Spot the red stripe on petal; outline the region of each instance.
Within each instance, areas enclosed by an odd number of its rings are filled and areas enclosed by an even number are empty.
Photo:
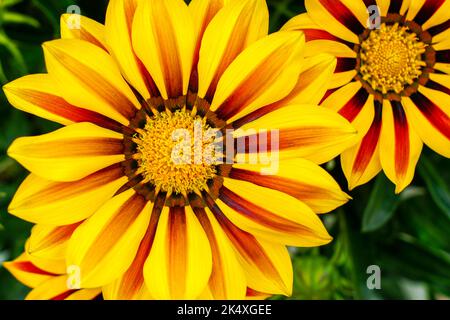
[[[403,4],[403,0],[391,0],[390,3],[389,10],[388,8],[388,13],[400,13],[401,8]]]
[[[432,125],[434,127],[440,132],[448,139],[450,140],[450,120],[449,116],[445,113],[435,104],[425,96],[419,92],[411,96],[411,99],[424,116]]]
[[[13,263],[13,267],[23,272],[31,273],[39,275],[54,276],[56,276],[56,274],[51,273],[41,269],[36,266],[35,265],[28,261],[18,261]]]
[[[429,79],[425,86],[428,88],[435,90],[437,90],[447,94],[450,95],[450,88],[444,86],[434,81],[430,80]]]
[[[222,187],[219,197],[225,204],[241,215],[259,224],[272,229],[284,232],[291,233],[312,232],[309,228],[295,223],[281,217],[263,208],[258,206],[236,194],[225,187]]]
[[[364,33],[365,28],[354,15],[351,10],[347,8],[344,4],[339,1],[333,0],[318,0],[327,11],[337,20],[344,26],[351,30],[351,31],[357,35]]]
[[[448,20],[445,22],[428,29],[427,31],[433,36],[435,36],[445,31],[450,28],[450,20]]]
[[[79,290],[69,290],[67,291],[62,293],[48,300],[59,301],[64,300],[71,296],[74,293],[78,291]]]
[[[335,73],[351,71],[351,70],[355,70],[357,62],[355,58],[337,58],[337,67],[336,65]]]
[[[382,118],[382,107],[381,102],[375,101],[375,114],[374,119],[371,126],[369,130],[362,140],[360,148],[355,158],[354,164],[352,169],[353,173],[358,173],[360,174],[364,172],[371,160],[375,152],[378,142],[381,130]]]
[[[366,89],[362,88],[339,110],[339,114],[340,114],[344,117],[350,122],[352,122],[358,115],[361,110],[365,104],[367,100],[369,95]]]
[[[420,25],[422,25],[432,17],[439,9],[445,2],[447,0],[425,0],[425,2],[420,10],[414,19],[414,21]]]
[[[391,101],[394,121],[395,143],[395,169],[398,174],[402,176],[406,175],[408,167],[410,151],[409,128],[405,112],[401,103],[396,101]]]
[[[320,102],[319,105],[320,105],[332,94],[340,88],[334,88],[332,89],[328,89],[324,95],[324,96]]]
[[[208,205],[226,234],[240,254],[248,261],[258,267],[258,269],[262,270],[267,277],[274,279],[278,282],[283,282],[280,275],[270,259],[264,249],[254,236],[236,227],[223,213],[211,199],[208,200]]]
[[[234,179],[246,181],[253,183],[260,186],[280,191],[302,200],[313,199],[323,199],[327,194],[330,198],[333,197],[332,191],[302,182],[297,181],[287,178],[276,176],[272,176],[264,175],[258,172],[255,172],[242,169],[233,168],[230,172],[229,177]]]
[[[77,107],[70,104],[60,97],[45,93],[29,89],[21,89],[19,90],[13,90],[14,94],[44,110],[73,122],[90,122],[111,130],[119,132],[122,132],[122,125],[114,120],[95,112]]]
[[[450,50],[443,50],[439,51],[436,51],[436,62],[441,63],[450,63]]]

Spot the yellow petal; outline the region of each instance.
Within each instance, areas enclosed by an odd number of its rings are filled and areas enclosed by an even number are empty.
[[[250,149],[245,152],[255,153],[256,147],[252,140],[259,142],[259,158],[262,162],[276,165],[278,159],[297,158],[304,158],[317,163],[323,163],[332,159],[343,151],[357,142],[356,137],[357,133],[354,127],[344,118],[332,111],[322,107],[307,105],[299,105],[295,104],[283,107],[243,126],[234,132],[234,137],[238,139],[237,161],[239,162],[239,156],[246,153],[239,149],[245,139],[249,141]],[[270,153],[272,149],[280,151]],[[279,142],[277,147],[277,139]]]
[[[234,246],[240,262],[246,275],[248,286],[258,291],[274,294],[283,294],[289,296],[292,291],[292,282],[293,274],[290,256],[285,246],[264,240],[254,236],[236,227],[221,211],[217,205],[209,207],[214,214],[223,229]]]
[[[374,100],[372,95],[369,95],[367,91],[362,86],[360,82],[352,82],[334,92],[322,102],[321,106],[334,111],[338,113],[349,121],[357,129],[358,133],[357,140],[361,140],[369,129],[370,126],[374,117]]]
[[[122,125],[113,120],[93,111],[74,106],[65,101],[55,89],[56,84],[48,74],[36,74],[25,76],[7,84],[3,88],[6,96],[11,104],[18,109],[38,116],[64,125],[68,125],[77,122],[90,122],[109,129],[120,132],[122,131]]]
[[[363,110],[354,122],[355,127],[360,130],[360,140],[358,144],[343,152],[341,156],[341,165],[348,182],[348,186],[350,190],[369,181],[381,171],[381,166],[379,154],[379,141],[382,123],[382,107],[381,103],[372,101],[374,99],[370,97]],[[369,127],[365,121],[369,121]]]
[[[403,104],[412,127],[426,145],[438,153],[450,159],[450,106],[444,102],[449,101],[449,95],[439,91],[429,89],[424,87],[420,87],[419,92],[413,95],[409,98],[405,98]],[[450,78],[446,75],[433,75],[436,80],[436,76]]]
[[[187,93],[193,60],[195,47],[194,26],[191,15],[186,4],[181,0],[151,0],[139,2],[133,23],[133,46],[138,56],[141,60],[154,80],[163,98],[176,98]]]
[[[144,266],[153,244],[155,234],[162,208],[158,204],[154,204],[148,228],[139,246],[136,256],[128,270],[120,277],[110,284],[104,286],[102,290],[104,299],[109,300],[151,300],[153,299],[145,283],[144,274]]]
[[[88,42],[76,39],[61,39],[44,43],[44,52],[47,69],[57,86],[56,90],[60,93],[65,100],[76,106],[103,114],[127,126],[130,120],[140,106],[132,90],[124,80],[113,58],[100,48]]]
[[[221,190],[217,204],[223,213],[239,228],[266,240],[287,245],[308,247],[322,245],[330,242],[331,238],[317,215],[306,205],[302,202],[282,192],[264,187],[258,186],[249,182],[225,178],[224,185]]]
[[[32,229],[31,235],[26,246],[26,252],[31,256],[39,257],[45,259],[58,259],[65,256],[65,252],[67,247],[67,243],[74,231],[79,226],[80,222],[65,226],[52,226],[39,224],[34,226]],[[57,272],[59,273],[66,273],[65,272]]]
[[[68,278],[65,274],[60,276],[51,278],[43,283],[39,286],[34,289],[27,295],[26,300],[92,300],[101,294],[101,289],[92,289],[72,290],[68,288]]]
[[[211,101],[213,97],[219,81],[222,75],[227,68],[240,53],[251,44],[267,35],[268,31],[269,17],[267,6],[265,0],[247,0],[243,1],[237,1],[224,7],[212,20],[206,29],[201,45],[200,58],[198,67],[199,83],[199,96]]]
[[[304,44],[304,35],[297,32],[279,32],[268,36],[251,45],[238,56],[228,68],[220,79],[211,107],[211,111],[216,111],[221,118],[231,122],[244,116],[259,108],[277,101],[287,96],[294,88],[301,70],[301,61]]]
[[[81,179],[97,171],[124,160],[122,139],[123,135],[101,128],[89,123],[76,123],[47,134],[33,137],[24,137],[16,139],[8,149],[8,155],[16,160],[20,163],[27,169],[38,176],[49,180],[58,181],[73,181]]]
[[[334,179],[323,169],[319,166],[307,160],[295,158],[280,161],[279,167],[275,175],[264,175],[264,168],[268,166],[261,164],[234,164],[229,176],[231,178],[250,182],[260,186],[274,189],[290,195],[302,201],[317,213],[323,213],[331,211],[347,202],[349,198],[340,188]]]
[[[423,144],[419,137],[412,127],[407,117],[402,105],[398,102],[389,102],[385,100],[383,105],[382,122],[383,122],[380,139],[380,158],[383,169],[386,175],[396,186],[395,192],[399,193],[410,184],[414,176],[415,168],[421,152]]]
[[[107,45],[111,54],[117,62],[124,77],[141,95],[145,99],[149,99],[152,80],[147,78],[142,64],[135,54],[132,45],[132,25],[135,12],[139,1],[137,0],[110,0],[106,14],[105,31]]]
[[[140,243],[147,229],[151,212],[150,204],[133,190],[128,190],[110,200],[103,206],[90,218],[77,228],[70,240],[67,255],[67,265],[79,268],[81,277],[80,282],[82,288],[96,288],[112,282],[123,274],[133,262]]]
[[[92,215],[95,211],[115,194],[129,180],[124,175],[121,166],[110,167],[92,174],[85,178],[74,182],[55,182],[40,178],[33,174],[29,175],[19,188],[14,197],[8,209],[10,213],[23,219],[30,222],[51,225],[65,225],[74,223],[85,219]]]
[[[29,287],[34,288],[40,285],[49,279],[55,276],[55,275],[47,271],[41,269],[36,266],[30,262],[28,255],[24,253],[13,261],[3,263],[4,268],[8,270],[16,279],[25,285]]]
[[[309,15],[314,22],[330,33],[340,38],[353,43],[359,43],[358,36],[363,30],[365,26],[358,20],[347,5],[350,3],[345,4],[341,1],[327,0],[305,0],[305,6]],[[359,12],[363,4],[362,1],[358,1]]]
[[[208,289],[211,295],[211,299],[224,300],[241,300],[245,298],[246,292],[246,278],[235,251],[232,244],[212,213],[209,209],[193,208],[202,225],[206,233],[211,246],[212,256],[212,272],[209,281],[209,285]]]
[[[450,6],[450,2],[446,1],[439,1],[417,0],[409,0],[411,1],[409,9],[407,15],[407,20],[413,20],[421,25],[422,29],[426,30],[432,27],[448,21],[449,17]]]
[[[193,19],[194,25],[195,45],[194,58],[192,71],[190,83],[190,90],[193,92],[198,92],[198,67],[200,47],[202,42],[203,36],[206,29],[211,21],[215,16],[223,7],[226,4],[230,2],[230,0],[191,0],[188,7]]]
[[[105,52],[107,47],[105,41],[105,26],[89,18],[76,14],[63,14],[60,19],[61,35],[61,39],[78,39],[82,40],[87,41],[105,50]]]
[[[212,269],[212,261],[211,250],[208,239],[200,223],[190,207],[183,208],[179,207],[168,209],[165,206],[160,217],[153,245],[144,267],[144,276],[148,288],[154,298],[159,299],[194,299],[204,291],[208,283]]]
[[[336,60],[333,56],[326,54],[319,54],[305,59],[302,65],[302,69],[295,87],[287,97],[271,105],[270,108],[273,109],[291,104],[310,104],[315,105],[319,104],[330,85],[336,64]]]

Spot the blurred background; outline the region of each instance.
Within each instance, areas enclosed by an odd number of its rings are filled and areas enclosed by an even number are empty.
[[[291,299],[447,299],[450,294],[450,160],[442,158],[425,148],[417,168],[415,180],[401,195],[395,196],[393,186],[382,173],[370,183],[348,193],[355,199],[343,207],[322,217],[334,240],[331,244],[320,248],[291,250],[294,269],[294,291]],[[70,5],[78,5],[85,16],[103,22],[108,0],[0,0],[0,85],[27,74],[45,72],[41,43],[59,37],[59,18]],[[6,156],[7,147],[16,137],[46,133],[57,128],[55,124],[13,109],[0,89],[0,263],[17,257],[23,250],[24,243],[29,234],[31,225],[8,214],[7,207],[15,191],[26,175],[26,170]],[[302,0],[268,0],[271,13],[271,32],[276,31],[291,17],[305,11]],[[4,268],[0,265],[0,299],[23,299],[28,290],[12,277]],[[347,191],[345,180],[336,159],[325,166]],[[380,270],[380,283],[374,278]]]

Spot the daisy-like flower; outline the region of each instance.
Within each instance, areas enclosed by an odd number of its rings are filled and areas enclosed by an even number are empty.
[[[396,194],[410,184],[424,143],[439,154],[450,158],[450,47],[449,36],[450,0],[351,0],[306,0],[307,13],[295,17],[284,26],[283,30],[304,30],[309,54],[327,52],[339,57],[331,87],[322,106],[335,110],[352,122],[359,132],[359,143],[341,155],[341,164],[351,189],[369,181],[382,170],[396,186]]]
[[[109,299],[186,299],[204,298],[241,299],[261,293],[290,295],[292,288],[292,267],[286,246],[316,246],[328,243],[331,239],[316,213],[326,213],[349,200],[331,176],[317,165],[331,159],[355,142],[356,131],[344,117],[317,105],[327,88],[337,60],[328,54],[303,59],[304,35],[298,32],[280,32],[268,36],[268,10],[264,0],[227,1],[193,0],[188,7],[182,0],[112,0],[108,6],[105,27],[83,16],[62,16],[62,39],[44,43],[44,51],[48,74],[26,76],[5,86],[6,95],[14,107],[66,125],[57,131],[39,136],[19,138],[10,147],[9,154],[31,172],[17,192],[9,208],[12,214],[34,223],[54,227],[76,225],[63,255],[68,268],[79,268],[81,289],[102,288],[103,296]],[[172,138],[179,130],[190,137],[213,131],[221,133],[227,152],[219,163],[189,155],[190,149],[207,149],[221,140],[188,139],[187,151]],[[256,156],[261,159],[277,156],[280,160],[268,163],[237,160]],[[276,164],[277,170],[267,175],[270,164]]]
[[[25,298],[28,300],[79,300],[108,299],[113,298],[114,291],[106,289],[102,292],[102,288],[80,289],[79,284],[80,279],[79,270],[75,269],[67,268],[65,256],[69,240],[74,231],[80,223],[64,226],[51,226],[37,225],[33,227],[30,238],[26,241],[25,252],[13,261],[4,263],[4,267],[22,283],[32,289]],[[248,288],[246,294],[246,299],[251,300],[260,299],[264,299],[271,296]],[[152,299],[148,292],[141,292],[141,298]],[[126,293],[134,297],[138,294],[131,292]],[[212,298],[204,295],[203,299]]]

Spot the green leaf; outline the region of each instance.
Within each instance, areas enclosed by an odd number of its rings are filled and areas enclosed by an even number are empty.
[[[447,184],[441,176],[435,166],[427,156],[426,154],[422,154],[421,159],[419,163],[418,168],[419,173],[425,182],[428,190],[432,198],[438,207],[450,218],[450,191]]]
[[[362,230],[364,232],[372,232],[377,230],[388,222],[392,217],[401,202],[416,196],[422,195],[426,192],[423,189],[415,187],[409,187],[403,191],[400,195],[395,195],[395,186],[387,178],[384,174],[379,174],[376,180],[369,198],[368,204],[363,213]]]
[[[3,23],[6,24],[21,24],[28,25],[37,29],[40,25],[39,21],[33,18],[26,15],[21,14],[13,12],[5,12],[3,15]]]

